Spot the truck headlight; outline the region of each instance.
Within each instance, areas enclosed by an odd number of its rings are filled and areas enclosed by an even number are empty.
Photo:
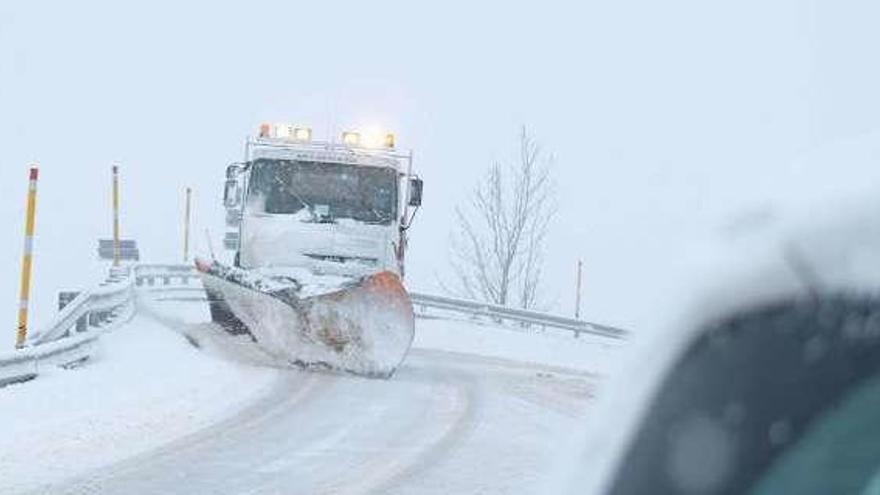
[[[360,133],[356,132],[343,132],[342,137],[343,144],[349,146],[356,147],[360,145],[361,137]]]
[[[293,138],[297,141],[311,141],[312,132],[311,128],[305,127],[296,127],[293,132]]]

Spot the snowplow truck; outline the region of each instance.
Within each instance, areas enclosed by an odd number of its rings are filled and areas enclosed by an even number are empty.
[[[421,203],[422,181],[412,173],[412,152],[396,150],[394,134],[345,132],[339,141],[313,141],[311,128],[286,124],[263,124],[257,136],[247,138],[244,161],[228,165],[224,193],[227,230],[223,241],[228,253],[224,260],[195,260],[209,300],[212,319],[230,333],[248,335],[268,354],[286,363],[308,369],[327,369],[374,377],[390,377],[408,353],[415,332],[412,301],[403,284],[408,230]]]

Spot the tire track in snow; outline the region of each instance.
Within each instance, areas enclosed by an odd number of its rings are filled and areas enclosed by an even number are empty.
[[[267,395],[228,418],[201,431],[180,438],[156,450],[125,460],[89,475],[55,486],[44,487],[34,493],[84,494],[101,493],[173,493],[183,488],[188,477],[186,468],[193,465],[197,459],[208,457],[217,452],[227,452],[234,455],[241,439],[250,437],[286,416],[290,409],[304,403],[314,400],[328,390],[321,385],[321,376],[293,371],[282,376]],[[143,477],[143,473],[177,473],[171,478],[176,478],[184,484],[156,490],[152,485],[151,475]],[[218,465],[222,465],[225,461],[219,458]],[[187,490],[193,493],[201,493],[197,490]]]
[[[348,480],[323,485],[316,493],[329,494],[345,494],[384,493],[432,465],[434,460],[448,454],[467,434],[470,429],[474,427],[479,406],[479,388],[473,377],[463,374],[446,374],[441,381],[422,373],[403,377],[403,380],[429,384],[430,400],[425,406],[426,413],[421,416],[420,428],[410,429],[404,437],[395,440],[413,445],[409,448],[387,451],[382,455],[373,456],[359,470],[359,476],[353,476]],[[404,367],[401,372],[408,375],[413,371]]]
[[[408,478],[431,464],[430,460],[440,457],[463,436],[476,416],[475,411],[478,394],[477,380],[468,373],[446,371],[442,380],[424,371],[424,362],[421,368],[415,369],[410,365],[401,370],[395,378],[400,381],[428,388],[429,402],[424,405],[425,413],[419,417],[425,420],[407,429],[404,442],[399,438],[388,438],[391,443],[404,443],[411,446],[394,448],[382,455],[366,455],[360,466],[354,466],[353,476],[331,479],[315,489],[315,493],[363,493],[382,492],[381,488],[394,485],[397,480]],[[213,347],[222,354],[229,354],[229,345],[240,347],[238,343],[224,342],[232,339],[218,337],[217,328],[210,323],[190,323],[169,316],[154,308],[155,300],[143,305],[145,312],[164,324]],[[332,435],[311,445],[302,445],[301,449],[329,448],[336,444],[343,443],[352,428],[342,427]],[[291,466],[292,459],[273,462],[258,469],[262,472],[278,471]],[[242,356],[247,361],[254,361],[254,357],[246,353]],[[285,405],[277,405],[276,409],[287,410]],[[254,408],[262,408],[258,403]]]
[[[425,478],[442,480],[446,474],[436,469],[457,458],[469,459],[486,446],[486,433],[494,429],[500,403],[514,399],[545,410],[553,417],[569,412],[569,395],[582,393],[584,388],[561,386],[542,388],[542,373],[566,374],[563,379],[584,380],[587,375],[556,368],[449,352],[415,350],[396,376],[387,381],[294,370],[280,373],[278,381],[268,394],[226,420],[146,454],[116,464],[66,485],[47,487],[50,493],[169,493],[184,490],[191,493],[382,493],[390,491],[406,493],[422,485]],[[480,480],[486,486],[492,487],[492,481]]]

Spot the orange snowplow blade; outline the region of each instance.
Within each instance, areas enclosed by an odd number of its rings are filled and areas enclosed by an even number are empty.
[[[390,325],[409,325],[414,319],[412,303],[398,277],[390,272],[381,272],[365,278],[359,285],[319,296],[302,299],[303,305],[306,309],[305,313],[306,323],[324,343],[338,352],[344,352],[347,346],[362,345],[363,327],[374,327],[383,334],[392,336]],[[393,318],[393,322],[388,319]]]
[[[215,299],[221,298],[235,316],[248,330],[265,351],[294,365],[310,368],[330,368],[368,376],[389,377],[406,356],[414,335],[414,314],[411,300],[397,275],[387,271],[365,277],[338,290],[308,297],[297,297],[302,291],[261,289],[262,285],[254,280],[255,276],[246,270],[199,262],[197,266],[202,275],[205,286]]]

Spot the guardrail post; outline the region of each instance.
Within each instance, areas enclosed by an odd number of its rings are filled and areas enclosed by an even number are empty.
[[[58,295],[58,310],[61,311],[71,302],[75,300],[81,293],[80,291],[61,291]],[[84,316],[76,320],[74,328],[76,332],[83,332],[87,330],[87,318]]]
[[[36,196],[37,188],[38,168],[34,166],[30,168],[25,225],[25,232],[24,245],[21,268],[21,279],[17,329],[16,338],[16,348],[24,347],[27,337],[28,309],[30,291],[32,267],[33,241],[35,222]]]

